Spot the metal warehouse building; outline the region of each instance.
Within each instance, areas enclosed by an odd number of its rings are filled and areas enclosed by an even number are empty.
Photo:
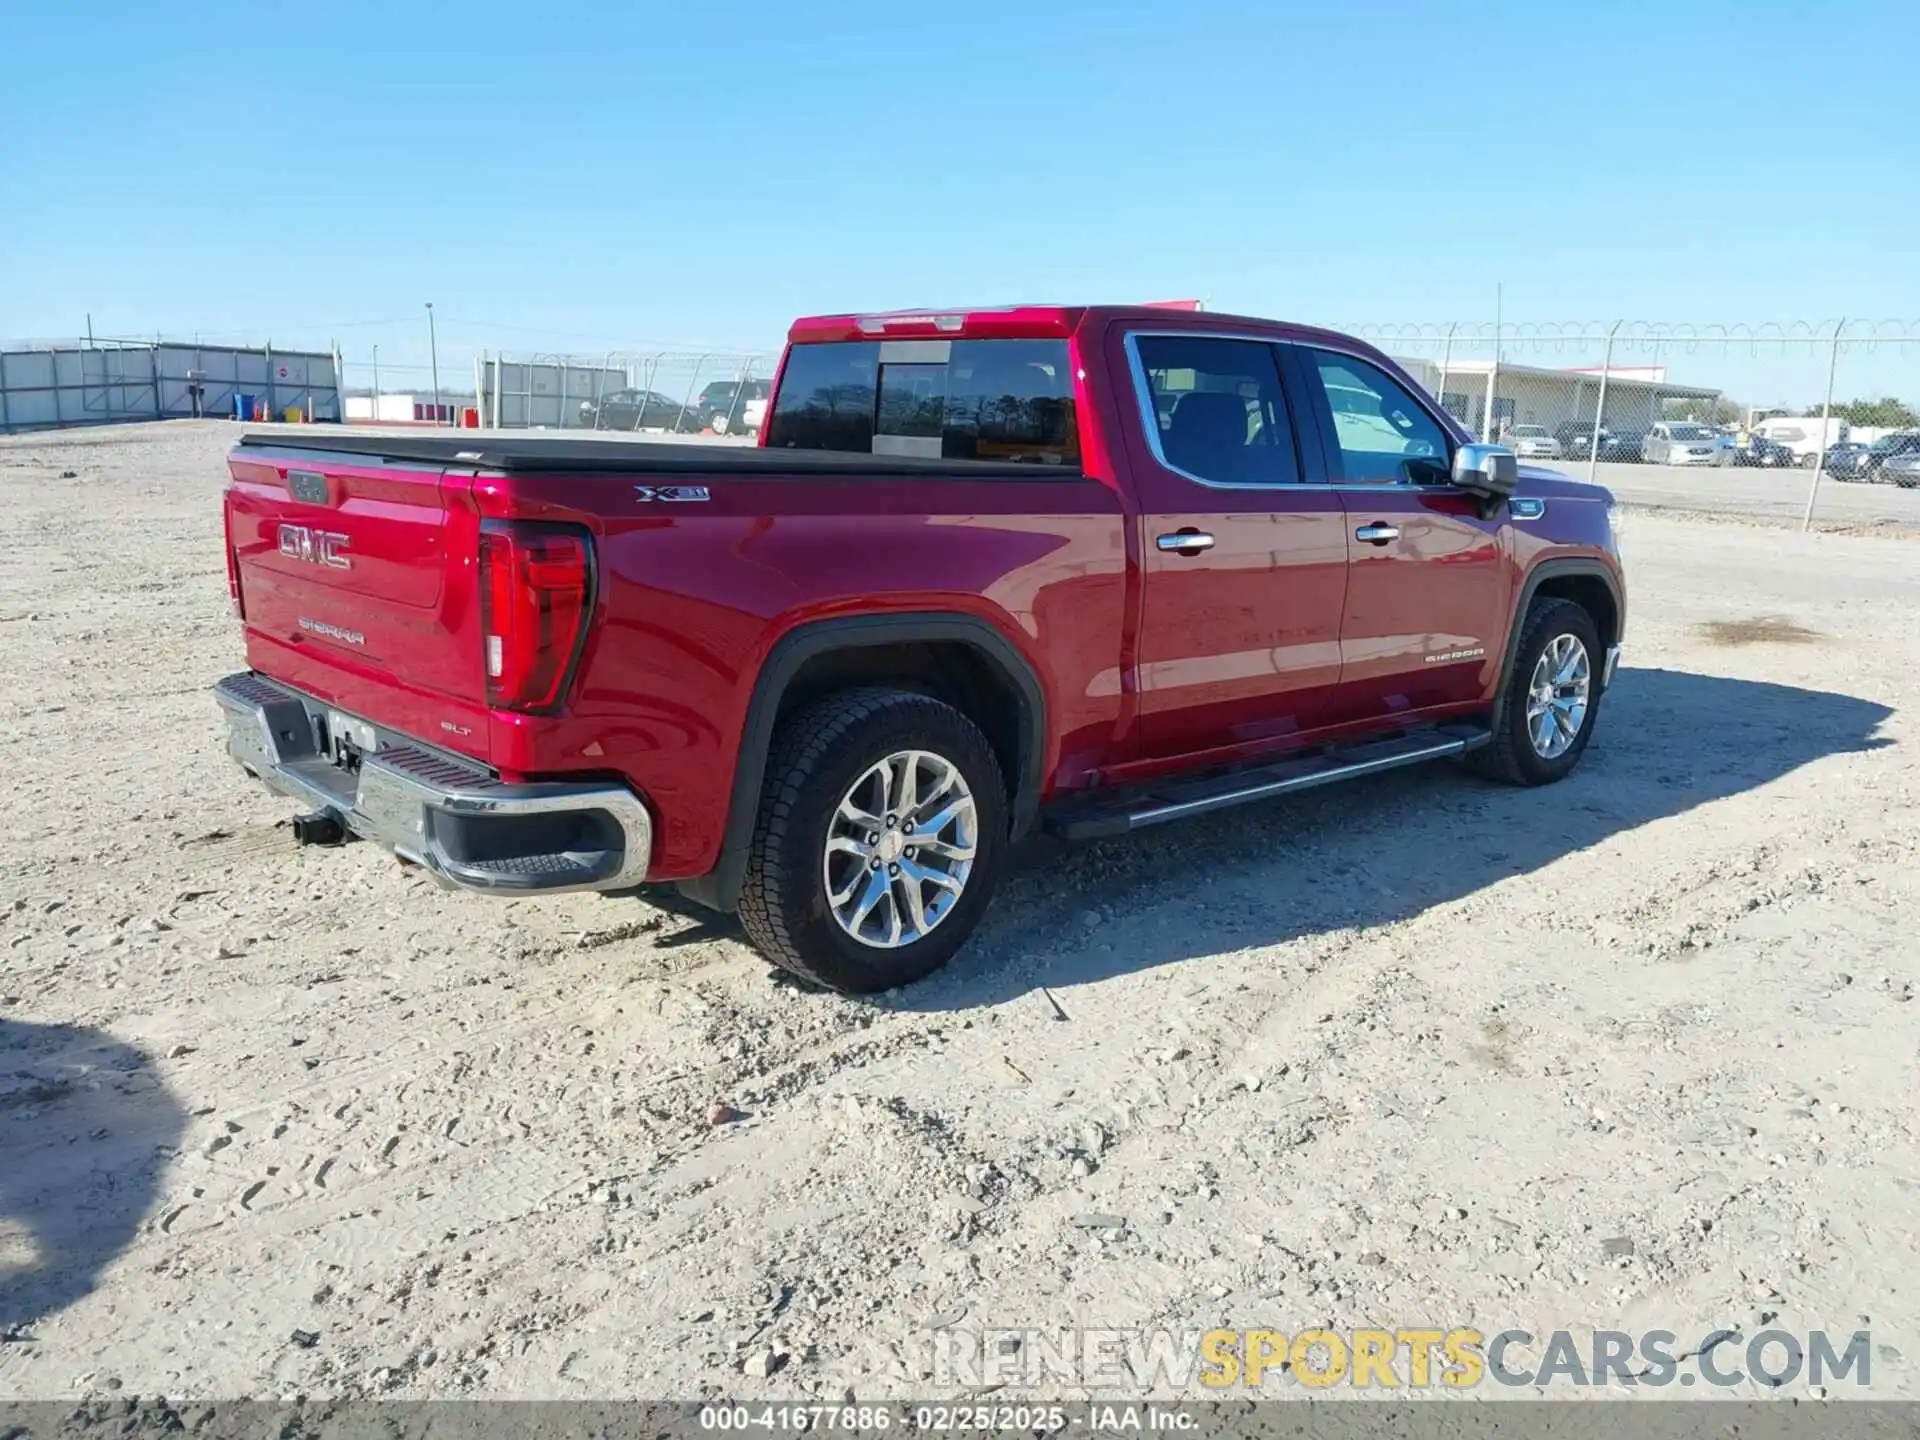
[[[160,342],[73,342],[0,350],[0,433],[158,419],[234,415],[236,395],[258,403],[265,414],[279,419],[293,407],[310,420],[335,421],[342,419],[335,356],[324,353],[208,346]]]
[[[1455,359],[1444,368],[1433,360],[1396,357],[1401,365],[1432,394],[1440,395],[1445,408],[1475,433],[1484,433],[1488,419],[1496,436],[1512,424],[1538,424],[1551,430],[1565,422],[1593,422],[1600,401],[1603,376],[1599,369],[1558,369],[1511,364],[1487,359]],[[1605,373],[1606,426],[1643,430],[1666,418],[1665,402],[1675,400],[1711,400],[1720,397],[1719,389],[1679,385],[1666,381],[1664,367],[1613,368]]]

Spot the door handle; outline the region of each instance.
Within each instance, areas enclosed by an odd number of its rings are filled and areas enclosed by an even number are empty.
[[[1357,540],[1377,545],[1384,545],[1400,537],[1400,530],[1394,525],[1376,522],[1358,528],[1354,533]]]
[[[1174,533],[1158,535],[1156,545],[1160,551],[1184,554],[1197,554],[1212,548],[1216,542],[1213,535],[1195,530],[1184,530]]]

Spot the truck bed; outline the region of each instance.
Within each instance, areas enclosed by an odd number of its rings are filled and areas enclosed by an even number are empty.
[[[292,450],[486,469],[506,473],[582,473],[709,476],[722,475],[780,475],[994,479],[1053,481],[1079,475],[1078,466],[974,460],[922,459],[846,451],[770,449],[752,446],[636,441],[613,438],[580,439],[538,435],[511,436],[458,433],[426,436],[360,435],[309,428],[293,432],[247,432],[238,448]]]

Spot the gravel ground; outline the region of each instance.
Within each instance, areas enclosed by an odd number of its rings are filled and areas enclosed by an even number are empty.
[[[927,1395],[932,1327],[1474,1325],[1484,1329],[1871,1329],[1874,1394],[1920,1396],[1919,1013],[1920,815],[1920,554],[1909,541],[1633,514],[1625,538],[1634,584],[1628,658],[1583,769],[1548,792],[1493,789],[1447,767],[1407,773],[1086,848],[1027,846],[985,928],[948,974],[869,1004],[803,991],[771,974],[728,927],[630,898],[568,897],[512,905],[444,894],[370,847],[294,851],[276,802],[228,761],[208,685],[241,661],[226,603],[216,504],[231,427],[204,423],[0,440],[0,726],[17,774],[0,869],[0,1398],[122,1393],[585,1397]]]
[[[1704,468],[1601,463],[1594,478],[1630,506],[1675,511],[1718,518],[1766,521],[1799,526],[1813,479],[1810,469]],[[1823,475],[1816,500],[1815,525],[1821,530],[1920,536],[1920,490],[1885,484],[1845,481]],[[1554,467],[1585,479],[1589,466],[1576,460]]]

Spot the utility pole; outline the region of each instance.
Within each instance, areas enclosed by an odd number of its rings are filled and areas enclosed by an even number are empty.
[[[380,411],[380,387],[378,367],[378,344],[372,346],[372,417],[376,422],[381,418]]]
[[[435,424],[442,423],[440,416],[441,395],[437,364],[437,338],[435,327],[432,302],[425,302],[429,327],[434,411]]]

